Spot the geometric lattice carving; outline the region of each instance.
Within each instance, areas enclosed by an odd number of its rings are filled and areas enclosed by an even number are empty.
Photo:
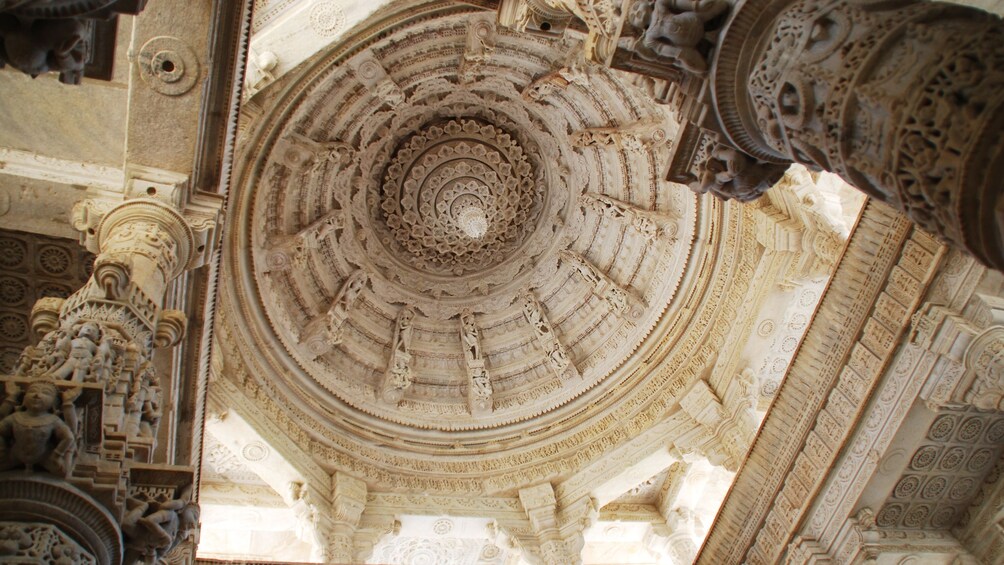
[[[86,282],[95,257],[72,240],[48,237],[34,234],[0,230],[0,344],[0,373],[11,373],[22,349],[34,341],[29,320],[32,307],[38,299],[45,297],[66,298]]]
[[[930,427],[924,442],[913,453],[907,469],[896,485],[876,518],[877,525],[886,528],[924,529],[949,529],[959,520],[1004,449],[1004,419],[998,415],[969,411],[946,410],[936,418]]]

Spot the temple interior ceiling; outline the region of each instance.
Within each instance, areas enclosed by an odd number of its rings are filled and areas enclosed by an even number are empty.
[[[242,115],[224,254],[224,287],[218,311],[211,408],[221,414],[239,415],[293,467],[258,484],[293,509],[298,503],[288,484],[316,484],[312,477],[348,472],[366,483],[370,513],[391,512],[390,493],[431,495],[420,515],[457,515],[452,496],[481,496],[481,510],[464,510],[471,518],[498,514],[525,487],[550,479],[561,501],[592,495],[604,511],[586,535],[590,564],[627,550],[638,563],[655,562],[651,519],[679,506],[682,528],[698,543],[708,529],[741,455],[723,448],[709,457],[699,445],[711,441],[701,403],[713,402],[752,431],[769,404],[825,286],[829,270],[856,219],[863,199],[836,178],[793,169],[769,199],[746,208],[707,198],[661,179],[675,119],[627,76],[581,61],[581,34],[521,35],[495,25],[495,14],[455,3],[392,4],[352,28],[346,23],[369,14],[354,4],[264,2],[253,25],[252,54],[272,66],[251,64]],[[474,563],[517,562],[488,548],[503,534],[510,549],[534,541],[524,519],[496,522],[498,532],[436,543],[434,535],[400,533],[371,555],[385,557],[411,551],[461,551]],[[290,26],[316,25],[323,14],[337,31],[276,42]],[[216,504],[241,519],[228,493],[208,489],[204,503]],[[216,443],[206,457],[222,463],[221,453],[240,453],[245,440],[222,452]],[[310,540],[299,520],[282,534]]]
[[[700,68],[643,57],[596,64],[598,20],[573,0],[252,0],[245,76],[230,101],[236,121],[209,135],[204,109],[223,100],[207,63],[189,58],[191,96],[150,78],[148,47],[133,38],[161,35],[173,0],[152,0],[143,15],[120,17],[111,80],[89,80],[68,91],[51,75],[33,80],[10,68],[0,70],[0,371],[8,413],[29,376],[49,379],[62,370],[76,382],[103,371],[111,386],[86,381],[80,422],[63,381],[63,418],[122,452],[116,433],[131,434],[138,459],[79,449],[74,487],[91,487],[120,511],[118,541],[140,539],[137,492],[119,471],[172,466],[170,504],[201,509],[198,539],[184,539],[187,561],[213,561],[491,565],[680,565],[688,563],[806,563],[886,551],[879,563],[904,563],[960,549],[995,558],[1004,542],[1004,277],[834,174],[723,155],[694,115],[717,91],[709,82],[691,105]],[[778,168],[777,181],[756,200],[717,198],[702,182],[739,185],[743,172],[679,185],[678,157],[704,166]],[[217,53],[213,35],[192,23],[209,13],[208,2],[171,49]],[[634,57],[649,33],[635,22],[619,37],[620,57]],[[200,176],[212,151],[191,155],[202,144],[222,146],[218,176]],[[130,368],[126,340],[163,350]],[[122,323],[116,306],[133,299],[147,326]],[[132,206],[140,211],[113,237],[105,219]],[[961,3],[1004,14],[1004,0],[965,0]],[[675,5],[665,20],[709,15]],[[720,12],[700,24],[716,28],[730,17]],[[112,415],[126,423],[117,432],[99,419]]]

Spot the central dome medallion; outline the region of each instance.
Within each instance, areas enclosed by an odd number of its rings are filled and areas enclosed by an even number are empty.
[[[535,227],[543,205],[544,190],[541,178],[516,137],[500,127],[475,118],[462,118],[426,124],[398,146],[386,171],[382,185],[374,186],[380,206],[374,208],[373,225],[381,241],[392,255],[409,266],[433,275],[458,276],[481,271],[502,263],[520,248]]]

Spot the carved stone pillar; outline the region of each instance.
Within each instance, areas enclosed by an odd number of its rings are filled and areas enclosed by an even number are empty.
[[[794,161],[836,173],[871,196],[900,209],[923,228],[957,245],[998,270],[1004,269],[1004,195],[999,184],[1004,167],[1004,27],[999,18],[971,8],[934,2],[858,2],[847,0],[748,0],[738,5],[717,46],[711,77],[716,113],[730,142],[756,160],[781,164]]]
[[[211,214],[184,215],[171,205],[149,197],[116,203],[87,201],[74,208],[74,225],[84,232],[83,239],[97,255],[93,275],[82,288],[65,300],[46,298],[33,307],[32,327],[42,337],[38,345],[26,347],[12,376],[0,376],[4,384],[0,413],[0,471],[13,470],[2,475],[0,484],[11,491],[0,493],[0,522],[20,523],[26,528],[53,527],[51,562],[88,562],[88,554],[98,563],[155,563],[180,543],[197,537],[199,510],[193,499],[194,470],[189,467],[154,464],[153,457],[161,414],[161,383],[152,363],[153,349],[174,346],[184,334],[187,322],[183,312],[163,309],[167,285],[182,272],[199,264],[206,251],[207,232],[216,227]],[[59,534],[77,544],[63,543]]]

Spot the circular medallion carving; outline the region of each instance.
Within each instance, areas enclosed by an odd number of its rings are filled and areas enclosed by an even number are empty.
[[[775,328],[775,324],[773,320],[768,319],[761,322],[757,329],[757,334],[761,337],[765,338],[770,336],[774,332]]]
[[[15,314],[4,314],[0,316],[0,335],[6,340],[17,342],[27,338],[28,326],[27,322],[21,315]]]
[[[906,499],[913,497],[916,493],[920,485],[920,479],[916,476],[906,476],[901,479],[896,486],[893,492],[893,496],[897,498]]]
[[[955,501],[961,501],[968,500],[975,492],[977,485],[976,479],[969,477],[963,477],[957,481],[951,488],[949,492],[949,498]]]
[[[956,416],[948,415],[942,415],[937,418],[931,426],[928,435],[929,438],[934,441],[945,441],[953,434],[957,420]]]
[[[179,96],[190,91],[200,77],[200,67],[198,59],[193,50],[183,41],[175,37],[161,36],[150,39],[140,50],[137,59],[141,77],[154,91],[170,96]]]
[[[71,258],[69,252],[62,248],[54,246],[43,246],[38,252],[38,263],[42,270],[51,275],[59,275],[65,273],[71,264]]]
[[[926,483],[921,493],[922,497],[929,500],[933,500],[939,498],[946,490],[948,483],[946,478],[942,476],[935,476]]]
[[[949,528],[955,523],[958,512],[956,508],[952,506],[943,506],[935,511],[931,518],[931,525],[935,528]]]
[[[247,444],[242,448],[241,453],[244,459],[248,461],[255,462],[263,460],[269,455],[270,450],[262,441],[254,441]]]
[[[505,261],[517,250],[534,228],[542,206],[543,188],[537,184],[537,174],[515,136],[496,126],[474,119],[461,119],[424,127],[401,144],[389,166],[379,195],[380,207],[374,222],[383,242],[398,259],[422,271],[444,275],[460,275],[489,268]]]
[[[497,545],[493,544],[488,544],[483,547],[481,554],[481,558],[490,560],[498,557],[501,553],[501,549]]]
[[[996,443],[1004,439],[1004,419],[998,419],[991,424],[987,432],[986,439],[988,443]]]
[[[434,533],[440,536],[444,536],[451,532],[453,528],[453,522],[448,519],[439,519],[434,522],[432,529]]]
[[[935,446],[923,446],[916,451],[911,461],[910,466],[913,470],[923,471],[932,467],[941,450]]]
[[[976,473],[983,472],[991,463],[993,459],[994,451],[987,448],[982,448],[974,452],[966,464],[966,468],[969,472]]]
[[[311,29],[321,36],[331,36],[335,35],[341,31],[344,25],[345,17],[341,9],[334,2],[320,2],[311,8],[309,19]]]
[[[953,470],[958,468],[966,457],[966,449],[959,447],[954,447],[947,449],[939,464],[939,468],[942,470]]]
[[[958,437],[959,441],[968,442],[973,442],[979,437],[983,430],[985,425],[984,420],[978,417],[974,417],[966,420],[960,426],[958,433]]]
[[[22,264],[25,258],[26,252],[26,247],[23,242],[13,239],[5,238],[0,240],[0,266],[8,268],[13,268]]]
[[[17,306],[23,303],[27,295],[27,288],[24,282],[18,279],[10,277],[0,277],[0,301],[9,306]]]
[[[881,527],[891,527],[896,525],[903,514],[904,508],[904,504],[886,504],[876,517],[876,524]]]
[[[931,513],[931,507],[927,505],[913,505],[908,508],[906,513],[903,517],[903,525],[910,528],[919,528],[923,526]]]

